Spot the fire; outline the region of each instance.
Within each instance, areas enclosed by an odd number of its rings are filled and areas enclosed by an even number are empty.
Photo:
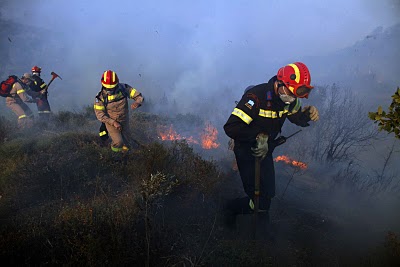
[[[216,128],[210,124],[207,124],[206,127],[201,135],[201,140],[202,146],[205,150],[206,149],[218,148],[220,144],[218,143],[217,142],[218,132]]]
[[[188,143],[193,143],[198,144],[198,141],[196,140],[191,136],[187,138],[185,137],[183,137],[174,130],[172,125],[168,128],[169,129],[163,130],[159,128],[158,133],[161,139],[161,140],[165,141],[166,140],[170,141],[177,140],[181,140],[185,139]]]
[[[215,149],[219,147],[220,145],[217,141],[218,136],[218,132],[216,128],[210,124],[208,123],[203,131],[200,135],[200,141],[192,136],[188,137],[183,136],[179,134],[174,130],[172,125],[171,124],[169,128],[163,127],[159,127],[158,132],[159,137],[160,136],[161,140],[166,141],[181,140],[185,140],[189,143],[199,144],[201,143],[202,148],[205,149]]]
[[[307,169],[307,164],[303,162],[294,160],[288,157],[289,156],[281,155],[283,156],[278,156],[273,160],[276,162],[282,161],[286,163],[287,164],[291,165],[295,167],[298,167],[303,170]]]

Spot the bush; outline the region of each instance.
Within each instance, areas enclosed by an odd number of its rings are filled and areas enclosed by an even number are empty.
[[[102,265],[102,264],[121,265],[149,262],[155,263],[151,258],[159,258],[170,255],[169,249],[181,232],[180,228],[172,228],[166,220],[161,225],[157,213],[163,205],[169,205],[167,199],[176,207],[176,202],[171,200],[191,198],[184,201],[186,205],[180,208],[181,215],[192,213],[192,206],[197,196],[211,191],[220,175],[214,163],[203,160],[186,142],[149,143],[129,154],[125,165],[115,161],[115,154],[107,147],[102,146],[96,133],[85,133],[54,131],[49,135],[46,131],[33,137],[23,136],[0,145],[0,194],[2,198],[0,209],[3,220],[0,231],[3,238],[0,242],[0,256],[3,263],[38,265],[43,264]],[[68,112],[55,116],[62,122],[68,125],[73,121],[84,118]],[[185,250],[189,240],[184,240],[180,249]],[[180,220],[180,225],[186,221]]]

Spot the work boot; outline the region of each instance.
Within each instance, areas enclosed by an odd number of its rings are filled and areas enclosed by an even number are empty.
[[[47,129],[49,128],[50,116],[52,116],[48,113],[39,113],[39,116],[37,124],[39,125],[41,129]]]
[[[229,200],[225,205],[223,209],[224,223],[227,227],[228,228],[232,230],[236,228],[236,218],[235,205],[234,200]]]
[[[225,206],[224,209],[224,220],[227,227],[231,228],[235,228],[236,226],[236,216],[239,214],[249,214],[253,212],[249,205],[249,201],[250,201],[248,197],[244,197],[240,198],[237,198],[228,202]]]
[[[262,211],[258,213],[258,215],[257,220],[258,218],[257,227],[257,239],[262,240],[264,240],[274,242],[275,240],[275,236],[270,220],[269,212],[267,211]]]
[[[253,213],[253,209],[251,208],[250,203],[252,203],[248,197],[241,197],[243,198],[239,198],[235,199],[235,203],[236,211],[237,214],[251,214]]]

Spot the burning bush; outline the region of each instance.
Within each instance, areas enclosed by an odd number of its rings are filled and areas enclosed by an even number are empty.
[[[297,167],[303,170],[307,169],[307,164],[303,162],[294,160],[289,157],[285,155],[280,155],[282,156],[278,156],[273,160],[276,162],[281,162],[281,161],[287,164],[292,166]]]
[[[185,136],[177,133],[172,124],[169,126],[159,126],[158,130],[158,134],[161,140],[165,141],[167,140],[171,141],[180,140],[184,140],[190,144],[200,144],[203,149],[217,149],[220,145],[217,140],[218,138],[218,132],[216,128],[210,123],[206,123],[205,128],[200,131],[200,135],[196,137],[191,136]]]

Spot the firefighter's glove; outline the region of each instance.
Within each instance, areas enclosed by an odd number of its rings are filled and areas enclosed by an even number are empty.
[[[137,102],[133,102],[131,105],[131,109],[133,110],[141,106],[141,104]]]
[[[261,133],[257,135],[256,140],[256,147],[251,148],[251,149],[253,152],[253,156],[256,157],[260,158],[262,160],[264,159],[268,152],[268,135],[264,133]]]
[[[314,106],[307,106],[302,109],[303,114],[304,113],[307,113],[312,121],[318,121],[319,119],[319,113],[316,107]]]
[[[113,128],[114,126],[117,130],[122,131],[122,127],[121,124],[116,121],[113,122]]]

